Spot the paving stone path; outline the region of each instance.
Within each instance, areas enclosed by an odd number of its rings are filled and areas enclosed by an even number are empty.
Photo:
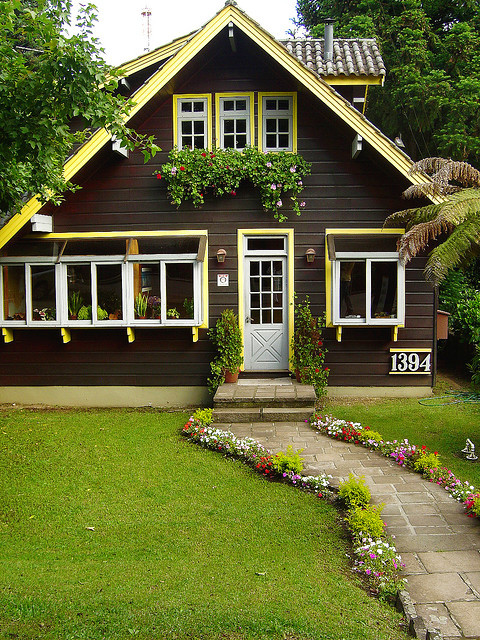
[[[262,422],[254,423],[217,424],[222,428],[227,428],[242,437],[253,437],[273,452],[284,450],[290,443],[295,449],[304,448],[305,472],[314,474],[324,472],[332,475],[332,484],[337,486],[340,481],[347,479],[350,472],[364,476],[372,494],[372,502],[386,504],[382,514],[389,533],[395,536],[396,547],[406,565],[405,572],[408,582],[407,589],[418,616],[422,617],[428,627],[438,629],[445,640],[464,638],[480,640],[480,520],[466,517],[462,506],[443,489],[422,479],[418,474],[400,467],[379,454],[358,446],[330,439],[303,423]]]

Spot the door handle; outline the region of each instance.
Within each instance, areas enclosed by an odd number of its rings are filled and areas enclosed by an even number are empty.
[[[248,316],[246,316],[245,319],[245,323],[247,323],[247,324],[251,322],[251,318]]]

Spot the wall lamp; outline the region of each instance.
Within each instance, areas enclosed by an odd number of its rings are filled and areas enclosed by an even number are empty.
[[[315,259],[316,253],[316,251],[312,248],[310,248],[306,250],[305,255],[307,263],[313,263]]]
[[[227,253],[225,249],[218,249],[216,253],[217,262],[219,263],[223,263],[225,262]]]

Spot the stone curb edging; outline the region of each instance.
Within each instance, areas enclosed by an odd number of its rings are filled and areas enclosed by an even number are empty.
[[[398,611],[404,614],[407,621],[409,633],[414,637],[420,640],[443,640],[442,634],[437,630],[433,628],[427,628],[424,619],[420,616],[418,616],[414,605],[407,590],[402,590],[397,593],[397,597],[395,605]]]

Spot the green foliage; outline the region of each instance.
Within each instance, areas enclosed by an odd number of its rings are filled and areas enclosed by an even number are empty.
[[[440,461],[438,456],[433,453],[427,453],[420,456],[414,463],[414,470],[423,474],[430,469],[434,469],[440,466]]]
[[[480,386],[480,349],[477,344],[475,347],[475,354],[472,360],[472,362],[467,365],[472,374],[471,379],[474,386]]]
[[[371,497],[370,489],[365,484],[365,480],[364,476],[356,477],[350,473],[347,481],[340,483],[338,496],[346,505],[347,509],[364,508],[369,504]]]
[[[376,539],[382,537],[385,532],[385,524],[382,519],[381,515],[384,505],[367,505],[363,507],[357,506],[349,509],[346,520],[354,538],[359,539],[364,537]]]
[[[307,295],[303,303],[296,298],[294,306],[294,330],[291,342],[292,353],[291,366],[294,371],[298,371],[302,382],[313,385],[318,397],[325,395],[329,372],[328,368],[324,366],[325,356],[327,352],[323,344],[322,331],[324,324],[323,318],[312,316],[309,297]]]
[[[83,299],[79,292],[74,291],[69,297],[68,304],[69,312],[71,316],[77,316],[79,311],[83,304]]]
[[[193,418],[201,423],[205,426],[209,426],[213,421],[213,409],[209,408],[202,409],[196,409],[193,414]]]
[[[375,37],[378,41],[388,71],[384,87],[371,87],[366,116],[392,139],[401,132],[409,155],[418,158],[424,156],[441,155],[477,163],[480,159],[480,8],[479,2],[454,2],[411,0],[407,2],[367,0],[297,0],[297,25],[305,25],[315,37],[323,37],[323,24],[326,17],[335,18],[335,36],[340,37]]]
[[[78,320],[90,320],[92,316],[92,309],[91,305],[86,306],[84,305],[79,309],[77,317]]]
[[[232,309],[225,309],[216,323],[215,327],[209,330],[208,335],[216,348],[217,354],[215,358],[211,363],[211,368],[212,376],[208,381],[209,389],[213,393],[224,380],[224,372],[227,371],[234,373],[238,372],[243,362],[243,342],[238,320],[237,316]]]
[[[288,445],[286,453],[282,452],[277,453],[272,459],[272,464],[275,470],[276,470],[280,473],[285,473],[292,472],[299,475],[303,469],[303,464],[304,458],[299,456],[303,452],[303,448],[295,452],[292,445]]]
[[[252,147],[239,151],[232,149],[215,149],[211,151],[204,149],[174,149],[168,154],[169,162],[164,164],[156,174],[166,180],[172,204],[178,207],[185,201],[190,200],[196,208],[204,204],[207,192],[216,197],[226,196],[235,197],[242,181],[248,181],[259,190],[262,203],[265,210],[271,212],[277,220],[284,222],[287,218],[283,211],[287,208],[281,197],[287,198],[293,211],[298,215],[304,203],[298,201],[297,197],[303,189],[303,178],[310,173],[311,166],[300,155],[287,152],[264,153]]]
[[[365,429],[359,432],[358,439],[363,442],[372,441],[378,444],[383,443],[383,436],[379,432],[372,430],[367,430]]]
[[[107,311],[103,309],[99,306],[97,306],[97,319],[100,320],[104,320],[108,319],[108,315],[109,315]]]
[[[0,95],[0,165],[3,169],[0,184],[0,215],[11,216],[23,207],[25,194],[39,194],[42,200],[60,201],[62,191],[75,188],[63,176],[63,164],[75,144],[87,140],[87,128],[94,129],[104,126],[130,149],[138,146],[147,158],[158,150],[151,137],[140,136],[125,126],[125,118],[131,103],[115,93],[117,87],[119,74],[108,67],[102,58],[98,40],[92,37],[92,30],[95,22],[94,7],[90,4],[80,9],[75,21],[71,16],[72,1],[68,0],[34,0],[27,2],[16,0],[3,0],[0,4],[0,64],[1,72]],[[71,119],[76,119],[75,126],[70,128]],[[67,36],[68,30],[75,35]]]
[[[137,317],[141,318],[146,316],[147,309],[148,303],[148,296],[141,293],[138,293],[135,299],[134,304],[135,312]]]

